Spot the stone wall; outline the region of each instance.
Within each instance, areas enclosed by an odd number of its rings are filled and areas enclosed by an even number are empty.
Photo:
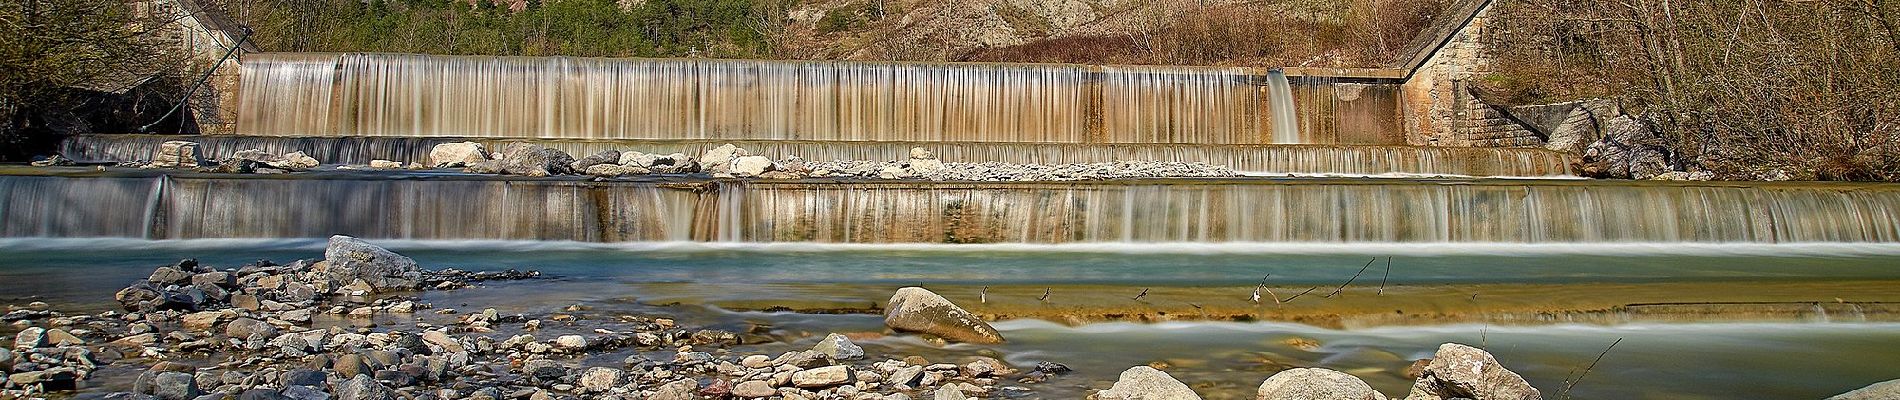
[[[1469,22],[1436,34],[1439,46],[1426,46],[1422,49],[1432,53],[1416,66],[1412,75],[1403,87],[1401,110],[1408,131],[1407,144],[1423,146],[1484,147],[1536,147],[1545,145],[1545,138],[1499,108],[1480,101],[1473,93],[1472,86],[1491,72],[1493,58],[1482,41],[1493,2],[1489,0],[1466,1],[1454,15],[1471,15]]]
[[[239,60],[244,53],[258,51],[252,44],[240,41],[244,34],[237,26],[212,10],[205,9],[192,0],[152,0],[151,4],[155,10],[168,10],[177,14],[173,39],[181,49],[189,52],[194,70],[189,79],[197,79],[205,70],[215,68],[205,83],[186,100],[191,120],[197,125],[195,133],[210,134],[234,134],[237,117],[237,97],[239,86]],[[239,46],[238,50],[220,63],[233,46]]]

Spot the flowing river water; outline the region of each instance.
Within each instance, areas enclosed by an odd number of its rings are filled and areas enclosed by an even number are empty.
[[[1388,394],[1403,395],[1410,384],[1403,369],[1445,341],[1485,347],[1553,398],[1612,341],[1623,339],[1590,374],[1568,391],[1575,398],[1818,398],[1893,377],[1889,362],[1900,355],[1900,290],[1900,244],[1283,244],[862,245],[657,242],[621,243],[384,240],[379,242],[433,267],[476,269],[535,268],[555,279],[496,284],[473,290],[424,294],[424,299],[445,306],[494,306],[504,312],[553,311],[576,303],[610,312],[659,310],[737,330],[760,325],[788,343],[755,345],[768,351],[808,346],[828,332],[851,333],[872,353],[930,355],[992,350],[1019,366],[1054,360],[1078,369],[1078,377],[1038,390],[1045,396],[1068,399],[1105,386],[1127,365],[1160,364],[1210,398],[1250,398],[1253,385],[1280,368],[1318,366],[1354,373]],[[320,256],[323,242],[315,239],[0,239],[0,291],[9,303],[38,300],[82,308],[109,309],[111,292],[160,265],[189,256],[220,267],[264,259],[283,261]],[[881,316],[862,312],[904,285],[926,285],[978,313],[995,317],[1009,343],[995,346],[934,345],[909,336],[882,336]],[[1316,285],[1320,289],[1283,305],[1248,303],[1248,290],[1269,273],[1268,287],[1284,298]],[[1362,268],[1369,270],[1335,296],[1325,297]],[[1129,298],[1144,288],[1153,292],[1139,301]],[[1047,288],[1049,301],[1035,300]]]

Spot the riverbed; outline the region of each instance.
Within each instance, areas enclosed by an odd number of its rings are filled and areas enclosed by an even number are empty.
[[[1159,365],[1209,398],[1247,398],[1261,379],[1283,368],[1317,366],[1354,373],[1388,395],[1403,396],[1410,384],[1403,369],[1445,341],[1484,347],[1554,399],[1567,390],[1577,398],[1821,398],[1900,375],[1886,364],[1900,356],[1900,322],[1891,307],[1900,300],[1900,244],[1402,244],[1380,245],[1258,244],[867,245],[376,240],[430,268],[539,269],[551,279],[491,284],[471,290],[425,293],[422,298],[441,307],[494,307],[504,312],[552,312],[576,303],[601,312],[660,312],[730,330],[762,326],[780,342],[749,345],[767,351],[809,346],[828,332],[852,333],[871,355],[995,354],[1020,366],[1048,360],[1072,366],[1077,374],[1037,387],[1039,396],[1070,399],[1107,386],[1121,370],[1134,365]],[[321,256],[321,240],[243,239],[160,241],[128,239],[0,239],[0,292],[7,303],[45,301],[66,310],[108,310],[112,292],[161,265],[189,257],[222,268],[266,258],[280,262]],[[877,308],[897,286],[923,285],[996,322],[1010,343],[993,346],[933,344],[908,335],[886,336]],[[1620,337],[1597,367],[1578,381],[1581,370]],[[1257,303],[1248,299],[1256,286],[1273,292]]]

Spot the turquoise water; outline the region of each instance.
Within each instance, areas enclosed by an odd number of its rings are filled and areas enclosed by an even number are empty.
[[[844,284],[869,286],[1090,284],[1117,286],[1250,285],[1267,273],[1288,284],[1336,284],[1375,257],[1393,256],[1392,285],[1710,282],[1811,282],[1900,279],[1900,245],[1857,244],[1757,245],[1470,245],[1283,245],[1279,244],[990,246],[753,244],[377,241],[428,266],[473,269],[533,268],[557,277],[551,280],[494,284],[481,289],[427,294],[425,299],[447,307],[496,306],[506,312],[552,312],[568,304],[585,304],[607,311],[652,311],[656,306],[637,302],[654,283],[703,284],[711,297],[772,299],[802,292],[784,288]],[[1792,323],[1693,321],[1670,323],[1503,325],[1469,324],[1332,329],[1282,322],[1095,323],[1072,327],[1033,319],[998,322],[1010,343],[998,346],[953,345],[942,349],[906,335],[862,340],[873,354],[972,354],[994,350],[1019,366],[1052,360],[1076,367],[1078,374],[1037,387],[1046,395],[1068,399],[1102,387],[1124,368],[1158,362],[1211,398],[1245,398],[1270,372],[1287,367],[1321,366],[1351,372],[1391,395],[1402,396],[1409,385],[1402,368],[1448,340],[1485,347],[1556,399],[1566,379],[1618,337],[1625,340],[1570,394],[1577,398],[1820,398],[1900,375],[1900,324],[1872,322]],[[321,240],[252,240],[0,239],[0,302],[44,300],[62,307],[107,309],[113,291],[158,266],[189,257],[224,268],[263,258],[281,262],[321,256]],[[669,310],[728,330],[761,323],[792,343],[759,346],[770,352],[804,345],[826,332],[882,332],[881,318],[871,315],[808,315],[727,311],[686,304]],[[1309,340],[1318,347],[1296,346],[1289,339]]]

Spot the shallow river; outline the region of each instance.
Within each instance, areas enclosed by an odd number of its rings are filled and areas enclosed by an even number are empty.
[[[1075,367],[1077,374],[1034,387],[1041,396],[1069,399],[1103,386],[1128,366],[1157,363],[1210,398],[1247,398],[1259,381],[1280,368],[1318,366],[1354,373],[1389,395],[1402,397],[1410,385],[1402,370],[1445,341],[1485,347],[1551,397],[1602,398],[1819,398],[1900,376],[1900,319],[1891,310],[1900,300],[1900,245],[1795,244],[1791,245],[1502,245],[1474,244],[1375,245],[857,245],[654,243],[605,245],[557,242],[446,242],[376,241],[432,267],[539,269],[555,279],[495,284],[472,290],[424,294],[439,307],[495,307],[504,312],[550,312],[574,303],[606,312],[658,312],[734,330],[760,325],[790,344],[754,345],[769,352],[809,345],[828,332],[854,333],[872,354],[925,354],[933,358],[997,353],[1021,367],[1049,360]],[[221,268],[265,258],[281,262],[321,256],[321,240],[246,240],[0,239],[0,299],[11,305],[41,299],[64,309],[106,310],[112,292],[163,264],[190,257]],[[933,345],[911,336],[883,336],[880,316],[847,312],[880,304],[896,286],[927,286],[979,313],[1007,319],[996,324],[1011,341],[1001,346]],[[1245,298],[1264,275],[1275,298],[1319,288],[1287,304],[1251,303]],[[1623,339],[1575,386],[1565,384],[1617,338]],[[844,311],[844,315],[753,311],[773,306]]]

